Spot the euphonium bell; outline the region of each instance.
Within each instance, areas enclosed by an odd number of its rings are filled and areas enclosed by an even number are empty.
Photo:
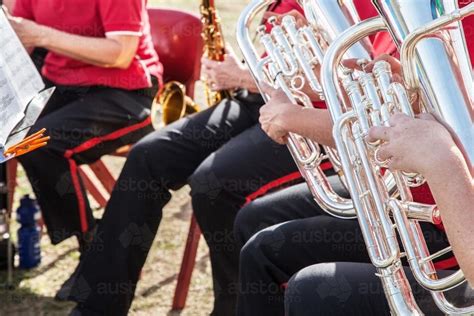
[[[199,106],[190,97],[186,95],[186,89],[184,85],[176,81],[172,81],[165,84],[161,92],[156,96],[151,108],[151,118],[153,127],[157,130],[180,119],[185,116],[199,111]]]

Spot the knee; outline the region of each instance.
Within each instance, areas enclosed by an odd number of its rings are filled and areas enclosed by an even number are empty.
[[[143,139],[133,145],[127,157],[127,160],[141,160],[145,158],[149,153],[151,147],[151,143],[147,142],[147,138],[143,138]]]
[[[253,237],[245,243],[240,252],[239,261],[240,269],[240,273],[245,274],[246,269],[252,270],[255,265],[263,255],[261,248],[259,247],[258,234]]]
[[[274,228],[270,228],[261,231],[253,235],[244,245],[241,250],[240,257],[240,263],[242,268],[249,267],[247,268],[255,267],[255,264],[265,262],[269,260],[272,262],[273,254],[278,252],[278,245],[281,245],[280,241],[280,237],[277,230],[272,229]]]
[[[322,275],[317,273],[319,265],[308,267],[296,273],[288,282],[285,292],[284,303],[285,301],[285,315],[312,315],[318,309],[317,306],[321,303],[320,298],[320,293],[318,293],[323,278]]]
[[[188,181],[191,190],[190,194],[192,198],[194,212],[199,216],[202,212],[206,212],[207,215],[214,205],[218,205],[219,199],[222,199],[224,188],[222,184],[221,179],[217,174],[212,165],[207,163],[205,160],[194,172],[190,177]]]
[[[151,172],[158,168],[164,170],[171,170],[169,163],[174,161],[170,151],[167,147],[166,140],[158,138],[156,134],[152,133],[134,144],[128,155],[126,164],[137,164],[145,168]],[[160,153],[158,157],[156,153]]]
[[[253,235],[265,227],[261,227],[260,222],[256,215],[257,209],[254,203],[249,203],[241,209],[239,211],[234,222],[234,229],[233,229],[236,241],[237,241],[239,249],[241,249]]]

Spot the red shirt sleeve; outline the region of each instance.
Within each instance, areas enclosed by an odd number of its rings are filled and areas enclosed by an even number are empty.
[[[462,22],[463,27],[466,40],[467,48],[470,56],[471,62],[474,62],[474,16],[467,16]],[[461,8],[464,7],[472,1],[458,1]]]
[[[272,10],[274,13],[281,14],[287,13],[293,10],[297,10],[298,11],[302,14],[304,15],[304,12],[301,6],[294,0],[282,0],[280,4]]]
[[[17,0],[15,3],[14,8],[12,12],[13,16],[19,17],[31,20],[35,20],[33,10],[33,5],[31,0]]]
[[[145,0],[101,0],[99,6],[100,14],[105,32],[107,33],[114,32],[118,32],[137,33],[138,36],[141,33],[143,24],[142,17],[142,12],[145,5]]]
[[[377,16],[378,14],[375,8],[371,2],[370,0],[356,0],[355,2],[354,0],[354,5],[358,13],[360,18],[362,21],[367,19],[370,18]]]

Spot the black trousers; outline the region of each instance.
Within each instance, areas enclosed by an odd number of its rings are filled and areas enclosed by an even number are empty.
[[[376,269],[370,264],[340,262],[319,264],[308,267],[295,274],[291,279],[285,294],[285,315],[289,316],[362,315],[372,316],[390,315],[388,303],[380,280],[376,275]],[[415,300],[422,311],[426,315],[443,315],[434,302],[429,292],[423,288],[416,282],[409,268],[405,268],[405,273],[410,283]],[[462,307],[472,305],[474,301],[474,290],[466,282],[458,287],[445,293],[447,299],[458,307]],[[439,271],[439,277],[445,277],[454,271]]]
[[[122,146],[136,142],[152,130],[149,119],[150,108],[158,87],[156,81],[152,88],[132,91],[103,87],[71,87],[59,86],[31,131],[31,134],[44,127],[51,138],[47,147],[42,148],[20,158],[39,203],[52,243],[56,244],[73,235],[81,237],[95,227],[95,222],[84,187],[77,170],[79,165],[92,163],[104,155],[112,152]]]
[[[286,147],[274,143],[266,136],[257,123],[260,106],[252,102],[234,101],[227,100],[216,106],[178,121],[157,132],[150,134],[134,146],[121,173],[94,240],[78,269],[78,275],[71,296],[84,309],[107,315],[125,315],[130,307],[139,275],[161,220],[163,206],[171,199],[170,191],[190,183],[193,208],[210,249],[215,298],[213,315],[230,315],[234,314],[237,292],[238,252],[232,232],[235,215],[248,198],[262,191],[261,187],[270,188],[272,183],[282,184],[278,179],[296,171],[296,167]],[[106,289],[121,289],[114,292]]]
[[[240,287],[237,311],[237,315],[273,315],[284,315],[284,286],[295,273],[308,266],[319,263],[336,262],[359,262],[366,263],[370,262],[362,235],[357,220],[341,220],[328,215],[313,201],[310,191],[305,184],[299,184],[281,191],[270,194],[249,204],[240,211],[235,223],[236,236],[240,244],[246,243],[241,252],[240,259]],[[430,242],[430,249],[434,251],[439,250],[447,246],[446,236],[430,224],[422,224],[425,235]],[[336,178],[331,177],[330,181],[339,193],[344,196],[344,191]],[[265,227],[269,227],[260,231],[252,236],[254,232]]]

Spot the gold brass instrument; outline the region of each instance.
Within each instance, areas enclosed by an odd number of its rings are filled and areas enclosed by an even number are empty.
[[[214,4],[214,0],[203,0],[200,9],[203,27],[202,36],[205,44],[204,47],[204,56],[210,60],[217,61],[223,61],[226,53],[225,45],[220,18]],[[205,82],[205,93],[208,107],[218,104],[221,100],[233,97],[232,96],[232,91],[212,91],[209,82]]]
[[[273,26],[271,33],[267,34],[263,25],[258,31],[261,44],[265,50],[266,56],[261,58],[254,45],[250,30],[253,22],[274,0],[254,0],[245,8],[240,17],[237,29],[237,39],[245,59],[258,85],[263,81],[276,88],[281,88],[293,103],[312,108],[312,102],[303,89],[305,85],[310,87],[315,94],[322,95],[322,91],[317,73],[317,69],[322,62],[326,49],[334,38],[359,20],[357,14],[351,1],[317,0],[305,0],[300,2],[311,25],[297,29],[295,19],[290,16],[284,17],[281,25],[277,25],[273,19],[268,20]],[[340,171],[340,165],[336,151],[324,145],[326,154],[322,153],[321,147],[313,141],[295,134],[290,134],[288,145],[289,149],[315,200],[323,209],[332,215],[341,218],[355,218],[354,207],[351,200],[338,196],[330,185],[320,165],[326,158],[330,159],[336,171]],[[363,42],[352,47],[347,53],[347,57],[360,58],[369,58],[368,50],[371,46],[368,41]],[[267,95],[261,94],[265,100]]]
[[[199,105],[193,101],[190,97],[186,95],[186,89],[184,85],[176,81],[171,81],[164,85],[161,92],[156,96],[151,109],[151,118],[153,127],[157,130],[163,128],[163,127],[176,121],[185,116],[199,111]]]
[[[428,0],[407,1],[401,0],[372,0],[382,17],[361,22],[340,35],[328,49],[321,70],[323,92],[334,123],[333,134],[343,170],[370,257],[381,280],[393,315],[423,315],[416,303],[402,266],[401,257],[406,257],[415,278],[420,285],[431,292],[434,301],[443,313],[451,315],[473,315],[474,306],[456,307],[446,299],[443,293],[466,281],[461,270],[441,279],[437,274],[432,261],[452,251],[450,247],[433,254],[429,253],[419,222],[441,223],[440,213],[436,206],[413,202],[409,187],[418,184],[421,177],[401,172],[393,172],[399,197],[391,197],[382,174],[383,163],[377,160],[377,151],[381,144],[369,144],[365,138],[370,127],[380,125],[387,125],[391,116],[399,112],[414,116],[409,96],[413,93],[419,94],[423,111],[439,114],[457,134],[466,152],[466,160],[472,167],[473,149],[473,88],[471,66],[460,21],[465,17],[474,13],[474,3],[459,10],[455,0],[432,1]],[[383,61],[376,63],[372,73],[358,71],[339,73],[339,66],[347,50],[354,44],[374,33],[388,29],[400,48],[405,86],[399,83],[391,83],[391,72],[389,64]],[[397,237],[399,236],[405,252],[401,252]]]
[[[199,106],[190,98],[186,96],[185,86],[177,81],[171,81],[166,84],[154,100],[151,110],[151,117],[152,123],[155,129],[159,129],[185,116],[200,111]],[[225,55],[225,44],[222,33],[220,20],[213,0],[203,0],[200,7],[201,17],[203,26],[202,33],[202,37],[204,41],[204,56],[211,60],[222,61]],[[209,88],[209,84],[205,82],[205,93],[208,107],[215,105],[225,98],[229,98],[233,95],[231,91],[213,91]]]

